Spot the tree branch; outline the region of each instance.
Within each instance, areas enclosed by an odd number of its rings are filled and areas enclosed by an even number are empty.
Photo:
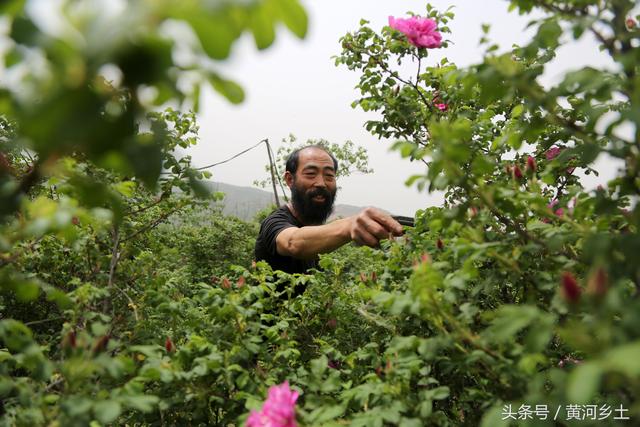
[[[140,234],[148,231],[156,227],[170,216],[178,211],[184,207],[179,205],[178,207],[162,215],[151,224],[135,232],[131,235],[121,240],[122,243],[130,240],[134,238]]]

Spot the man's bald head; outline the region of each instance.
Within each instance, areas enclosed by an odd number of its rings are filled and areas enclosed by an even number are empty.
[[[295,177],[299,164],[301,151],[309,150],[320,150],[328,154],[333,162],[334,172],[337,173],[338,167],[338,162],[336,158],[323,146],[314,144],[299,148],[293,151],[288,157],[286,163],[285,171],[289,172]]]

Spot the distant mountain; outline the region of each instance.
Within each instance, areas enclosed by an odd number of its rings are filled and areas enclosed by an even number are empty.
[[[244,220],[252,220],[259,211],[275,203],[273,192],[263,190],[251,187],[238,186],[225,183],[208,181],[207,185],[211,191],[217,191],[222,192],[226,195],[222,201],[215,202],[216,205],[222,206],[224,215],[235,216]],[[336,204],[332,217],[346,217],[357,213],[364,208],[356,206],[343,204]],[[281,204],[285,202],[281,199]]]

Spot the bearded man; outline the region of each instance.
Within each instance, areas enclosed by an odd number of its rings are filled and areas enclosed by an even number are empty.
[[[265,260],[276,270],[280,270],[290,273],[306,273],[309,269],[318,267],[318,254],[332,251],[351,241],[376,248],[381,240],[388,238],[392,235],[398,236],[402,234],[402,226],[390,216],[376,208],[366,208],[356,215],[325,223],[332,211],[337,189],[336,178],[338,163],[334,156],[321,146],[311,145],[299,149],[290,154],[286,163],[285,180],[291,191],[291,202],[281,207],[268,216],[262,223],[255,247],[255,260]]]

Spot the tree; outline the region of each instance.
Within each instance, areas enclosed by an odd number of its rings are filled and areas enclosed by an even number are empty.
[[[310,139],[303,143],[298,143],[296,137],[292,134],[287,138],[282,138],[282,144],[278,149],[274,161],[274,173],[278,178],[278,182],[286,200],[288,200],[284,187],[281,181],[282,177],[286,168],[286,161],[291,152],[299,148],[309,145],[318,145],[324,147],[335,156],[338,161],[339,166],[336,176],[337,178],[346,177],[356,172],[366,174],[373,173],[373,169],[368,167],[368,155],[367,150],[363,147],[356,147],[354,143],[350,141],[346,141],[342,144],[332,143],[324,139]],[[268,176],[265,180],[259,181],[255,181],[254,185],[264,188],[272,184],[271,175],[271,163],[264,166]]]

